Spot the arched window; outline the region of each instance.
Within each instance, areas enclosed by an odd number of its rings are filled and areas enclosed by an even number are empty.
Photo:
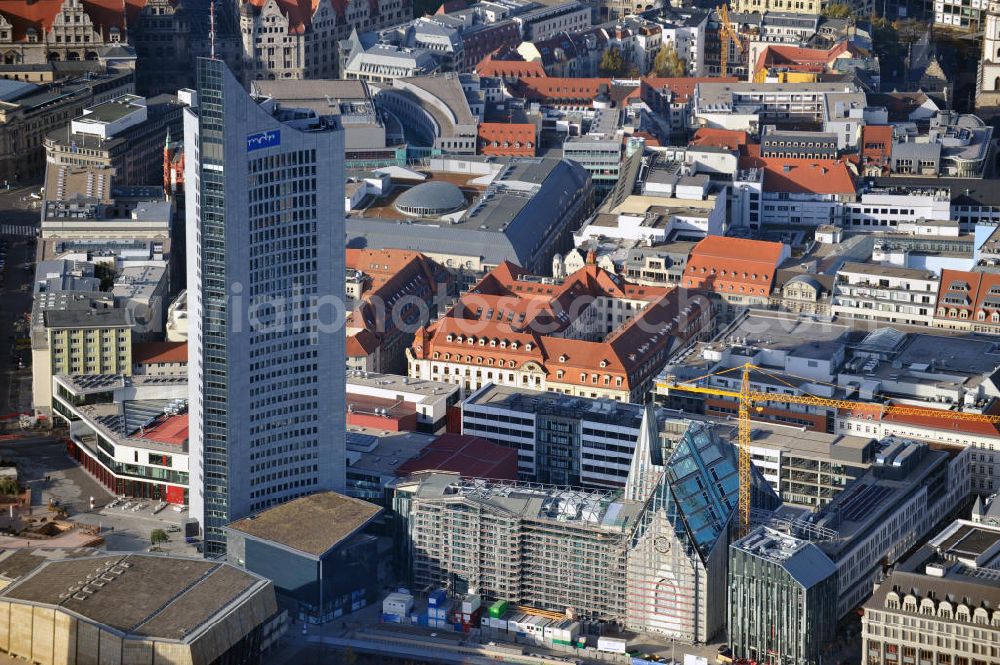
[[[1000,90],[1000,76],[999,76],[995,78],[994,83],[994,90]]]

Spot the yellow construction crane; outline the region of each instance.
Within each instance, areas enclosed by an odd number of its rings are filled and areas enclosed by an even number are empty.
[[[791,385],[774,373],[747,362],[736,367],[708,374],[688,382],[677,383],[668,376],[666,381],[658,382],[658,389],[666,393],[673,390],[731,398],[738,401],[738,454],[739,490],[738,511],[739,515],[738,536],[742,537],[749,532],[751,509],[751,412],[762,413],[764,403],[773,402],[839,409],[851,409],[868,411],[881,417],[885,415],[912,415],[952,421],[1000,423],[1000,415],[990,415],[952,411],[923,407],[882,403],[873,403],[827,398],[808,394],[796,395],[756,391],[751,388],[750,372],[758,372],[785,384]],[[696,385],[701,381],[710,377],[736,372],[741,371],[740,391]]]
[[[724,77],[728,75],[727,68],[728,68],[729,42],[731,41],[740,55],[744,54],[744,49],[741,38],[731,27],[727,4],[722,4],[716,8],[720,22],[719,34],[720,44],[720,76]]]

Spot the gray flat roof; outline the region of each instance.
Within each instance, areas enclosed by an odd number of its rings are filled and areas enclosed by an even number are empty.
[[[125,95],[83,110],[84,114],[78,116],[73,120],[98,123],[110,123],[125,117],[139,110],[143,106],[135,102],[144,99],[134,95]]]
[[[124,308],[90,308],[86,309],[69,309],[47,310],[43,312],[45,328],[87,328],[110,327],[127,327],[133,325],[134,321],[130,311]]]
[[[315,557],[321,556],[349,537],[383,511],[380,507],[368,502],[329,491],[301,497],[240,520],[230,523],[227,528],[264,541],[272,542]]]
[[[102,556],[82,557],[44,562],[0,592],[0,598],[57,606],[127,634],[174,640],[183,640],[215,616],[233,607],[237,598],[254,588],[269,585],[266,580],[227,564],[201,559],[146,554],[110,553]]]

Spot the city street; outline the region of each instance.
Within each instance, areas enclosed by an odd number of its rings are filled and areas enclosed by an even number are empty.
[[[39,212],[31,206],[38,201],[29,197],[35,188],[23,188],[6,191],[0,190],[0,243],[5,254],[3,268],[0,272],[0,300],[4,304],[0,309],[0,418],[16,413],[30,412],[31,402],[30,345],[24,344],[27,337],[27,322],[25,315],[30,312],[36,238],[23,232],[38,227]]]

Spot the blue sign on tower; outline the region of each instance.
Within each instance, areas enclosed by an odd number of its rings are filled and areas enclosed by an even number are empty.
[[[247,152],[278,146],[281,142],[280,130],[268,130],[270,131],[261,132],[247,135]]]

